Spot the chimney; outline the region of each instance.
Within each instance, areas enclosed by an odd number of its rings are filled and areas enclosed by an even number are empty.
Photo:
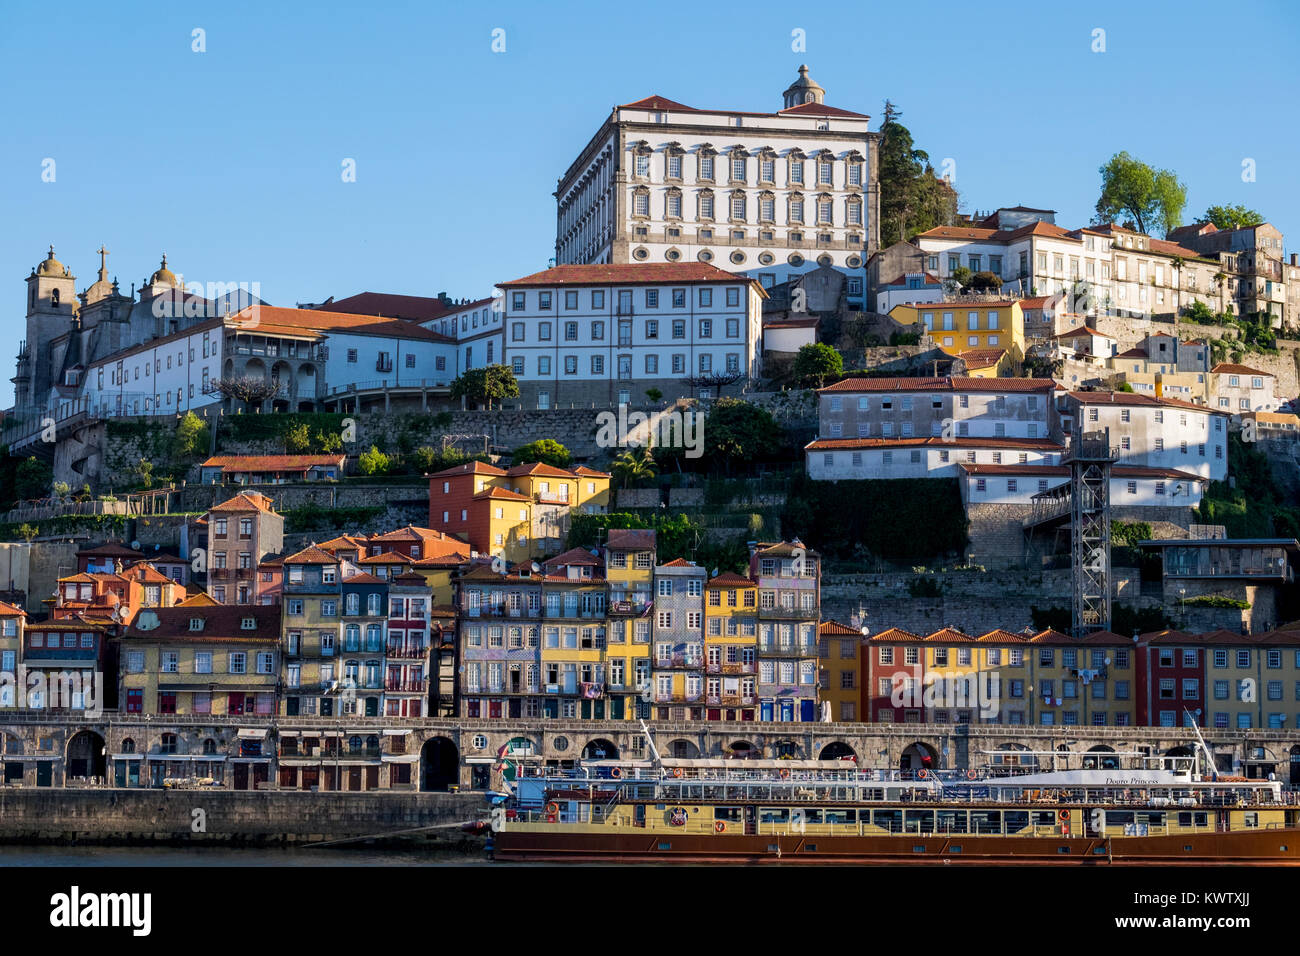
[[[1291,266],[1300,266],[1300,254],[1292,253],[1290,257],[1290,262]]]

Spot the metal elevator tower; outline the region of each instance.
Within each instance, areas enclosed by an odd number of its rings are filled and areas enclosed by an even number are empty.
[[[1110,575],[1110,482],[1112,465],[1119,455],[1109,444],[1109,428],[1100,431],[1080,432],[1068,455],[1071,476],[1072,632],[1076,638],[1097,630],[1110,630],[1112,617]]]

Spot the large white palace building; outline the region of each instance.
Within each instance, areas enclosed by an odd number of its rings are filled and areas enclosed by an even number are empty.
[[[693,108],[657,95],[616,107],[558,182],[556,264],[702,262],[749,275],[766,288],[825,263],[847,272],[849,299],[862,298],[865,260],[879,245],[878,134],[868,131],[869,116],[824,104],[825,91],[800,67],[798,79],[784,92],[784,108],[774,113]]]

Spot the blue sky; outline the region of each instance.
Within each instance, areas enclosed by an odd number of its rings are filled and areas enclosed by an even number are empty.
[[[774,110],[801,61],[827,92],[827,103],[879,116],[887,96],[934,162],[952,158],[965,211],[1019,204],[1056,208],[1061,225],[1081,225],[1092,215],[1102,162],[1119,149],[1177,172],[1188,186],[1187,220],[1212,203],[1241,202],[1260,210],[1287,235],[1300,228],[1300,199],[1293,188],[1300,133],[1295,121],[1300,17],[1286,0],[1233,2],[947,5],[852,3],[693,4],[676,20],[671,5],[494,3],[135,3],[125,6],[69,0],[55,5],[9,3],[0,15],[0,123],[0,268],[5,378],[23,330],[24,278],[51,242],[83,288],[93,280],[101,242],[125,290],[155,269],[161,252],[188,281],[257,281],[266,300],[283,306],[366,290],[478,297],[495,282],[545,267],[553,251],[555,181],[615,105],[657,92],[692,106]],[[356,161],[356,183],[341,182],[342,162]],[[193,29],[205,30],[206,53],[192,52]],[[1244,158],[1256,163],[1256,182],[1241,181]],[[41,182],[44,159],[55,159],[55,182]],[[791,50],[794,29],[806,31],[806,51]],[[505,53],[490,49],[496,28],[505,30]],[[1092,52],[1096,28],[1105,30],[1105,52]],[[0,406],[13,396],[7,379],[0,386]]]

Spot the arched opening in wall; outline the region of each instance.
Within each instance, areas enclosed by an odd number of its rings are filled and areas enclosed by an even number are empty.
[[[899,769],[904,771],[931,770],[938,769],[938,752],[934,747],[924,742],[916,741],[903,750],[900,760]]]
[[[792,740],[779,740],[773,744],[771,748],[773,757],[779,759],[783,758],[790,759],[802,759],[802,754],[800,748],[797,742]]]
[[[420,762],[421,766],[420,779],[420,790],[427,792],[446,792],[449,786],[459,782],[459,754],[455,743],[448,738],[439,736],[428,739],[421,749]]]
[[[1120,768],[1119,758],[1114,752],[1114,748],[1106,745],[1097,745],[1090,748],[1083,758],[1082,765],[1083,769],[1092,769],[1115,770]]]
[[[66,778],[77,779],[104,778],[106,770],[105,745],[104,738],[98,733],[88,730],[82,730],[73,735],[68,744],[65,759]]]
[[[818,759],[825,760],[847,760],[852,759],[856,760],[857,755],[854,749],[847,744],[841,741],[833,741],[823,747],[819,754]]]
[[[682,739],[677,739],[670,742],[668,755],[675,759],[694,759],[700,756],[699,748],[693,742]]]
[[[1292,787],[1300,786],[1300,745],[1295,745],[1290,748],[1289,755],[1289,769],[1290,767],[1289,782]]]
[[[281,361],[274,364],[271,370],[271,378],[276,387],[276,391],[271,400],[271,409],[276,412],[287,412],[293,410],[294,388],[294,379],[293,372],[288,363]]]
[[[1163,756],[1167,758],[1188,758],[1194,756],[1194,751],[1191,745],[1181,745],[1166,750]],[[1171,770],[1181,768],[1185,769],[1188,765],[1187,760],[1166,760],[1164,763],[1167,769]]]
[[[615,760],[619,758],[618,748],[610,740],[598,738],[590,741],[582,752],[582,759],[587,760]]]
[[[1038,769],[1038,758],[1027,745],[1016,742],[1009,742],[1001,745],[999,751],[990,756],[990,765],[994,776],[1010,775],[1015,773],[1032,772]]]
[[[761,756],[761,751],[749,741],[739,740],[731,743],[724,751],[724,755],[736,759],[754,759]]]
[[[302,411],[314,411],[317,385],[317,369],[312,363],[305,363],[299,366],[296,375],[296,388],[297,410]]]

